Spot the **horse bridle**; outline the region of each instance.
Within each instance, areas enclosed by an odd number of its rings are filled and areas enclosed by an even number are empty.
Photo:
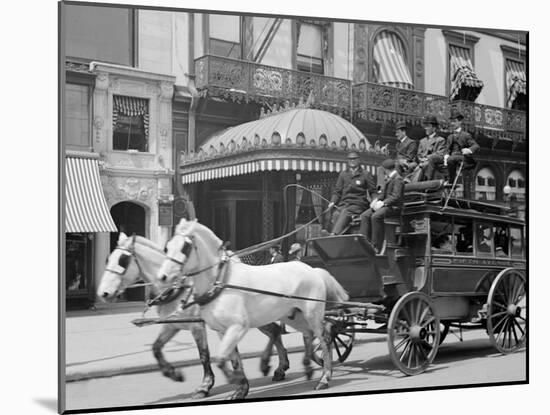
[[[133,258],[136,263],[140,275],[143,275],[143,271],[138,259],[133,249],[135,242],[135,234],[132,237],[132,242],[129,248],[118,245],[114,248],[125,252],[127,257]],[[120,257],[119,259],[119,263],[116,267],[116,269],[111,268],[107,266],[104,270],[111,272],[120,276],[121,278],[125,274],[130,264],[129,261],[126,266],[120,265]]]

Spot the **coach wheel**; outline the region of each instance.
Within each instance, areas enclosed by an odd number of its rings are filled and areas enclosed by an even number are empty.
[[[526,280],[523,271],[510,268],[501,271],[494,281],[489,292],[487,303],[487,330],[490,340],[494,347],[502,353],[510,353],[516,351],[524,345],[526,338],[527,306],[527,299]]]
[[[330,332],[330,343],[329,347],[331,352],[333,364],[343,363],[348,357],[352,351],[355,335],[353,323],[354,319],[350,316],[343,316],[341,317],[327,317],[325,320],[325,328],[328,325]],[[315,339],[313,345],[313,351],[312,360],[320,366],[323,366],[322,351],[318,339]]]
[[[388,345],[391,359],[397,368],[407,375],[415,375],[424,372],[433,361],[437,353],[440,342],[440,322],[431,299],[426,295],[420,292],[412,292],[405,295],[395,304],[390,315],[388,323]]]

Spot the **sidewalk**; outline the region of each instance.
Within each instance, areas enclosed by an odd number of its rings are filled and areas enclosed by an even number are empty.
[[[133,325],[131,321],[142,316],[143,306],[140,302],[112,308],[101,307],[95,310],[67,312],[66,325],[66,382],[116,375],[158,370],[157,364],[152,352],[152,345],[161,329],[162,325],[152,325],[139,328]],[[166,346],[163,351],[167,360],[177,367],[199,364],[198,352],[190,331],[181,330]],[[249,331],[239,345],[239,349],[243,358],[256,357],[263,351],[269,339],[258,330],[254,329]],[[303,351],[303,342],[301,334],[295,332],[283,335],[283,342],[289,353],[299,352]],[[215,353],[219,345],[219,338],[216,332],[206,329],[211,355]],[[380,335],[358,334],[355,339],[356,343],[367,341],[379,341],[386,338]],[[154,310],[150,310],[145,316],[149,318],[157,317]],[[277,360],[276,354],[272,359]]]

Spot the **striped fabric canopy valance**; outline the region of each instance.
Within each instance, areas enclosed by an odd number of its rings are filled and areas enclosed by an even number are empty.
[[[450,71],[451,77],[450,100],[457,99],[466,99],[474,102],[483,87],[483,82],[479,79],[474,71],[469,49],[460,47],[453,45],[449,45],[450,57]],[[466,91],[462,97],[461,90]]]
[[[508,92],[507,103],[507,108],[512,108],[512,105],[516,99],[517,95],[521,94],[526,95],[527,81],[523,62],[516,61],[507,59],[505,68],[506,72],[506,87]]]
[[[66,232],[88,233],[101,232],[117,232],[117,229],[109,211],[104,195],[100,179],[98,160],[79,157],[66,157],[65,173],[66,175],[65,194],[66,198],[65,205],[65,211],[66,215],[65,220]]]
[[[407,63],[405,49],[401,39],[394,33],[384,30],[375,39],[373,55],[374,59],[374,68],[375,82],[386,85],[407,89],[413,89],[413,84],[411,75]]]
[[[113,95],[113,128],[117,127],[116,126],[119,114],[131,117],[141,116],[142,118],[146,137],[148,136],[149,126],[149,119],[148,100],[139,98]]]

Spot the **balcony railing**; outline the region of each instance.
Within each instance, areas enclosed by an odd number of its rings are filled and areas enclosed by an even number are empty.
[[[436,115],[440,121],[447,121],[452,109],[456,109],[463,113],[465,126],[469,129],[476,130],[492,137],[507,137],[515,141],[525,140],[526,130],[526,112],[479,104],[468,101],[457,101],[449,102],[448,97],[372,83],[362,83],[353,86],[353,104],[354,118],[364,119],[370,121],[390,121],[405,120],[418,125],[426,114]]]
[[[347,80],[310,73],[263,65],[251,62],[208,55],[195,60],[196,85],[199,90],[214,96],[219,96],[236,101],[251,101],[271,105],[275,104],[282,105],[287,102],[292,105],[309,100],[312,108],[318,108],[344,115],[349,115],[351,106],[351,81]]]

